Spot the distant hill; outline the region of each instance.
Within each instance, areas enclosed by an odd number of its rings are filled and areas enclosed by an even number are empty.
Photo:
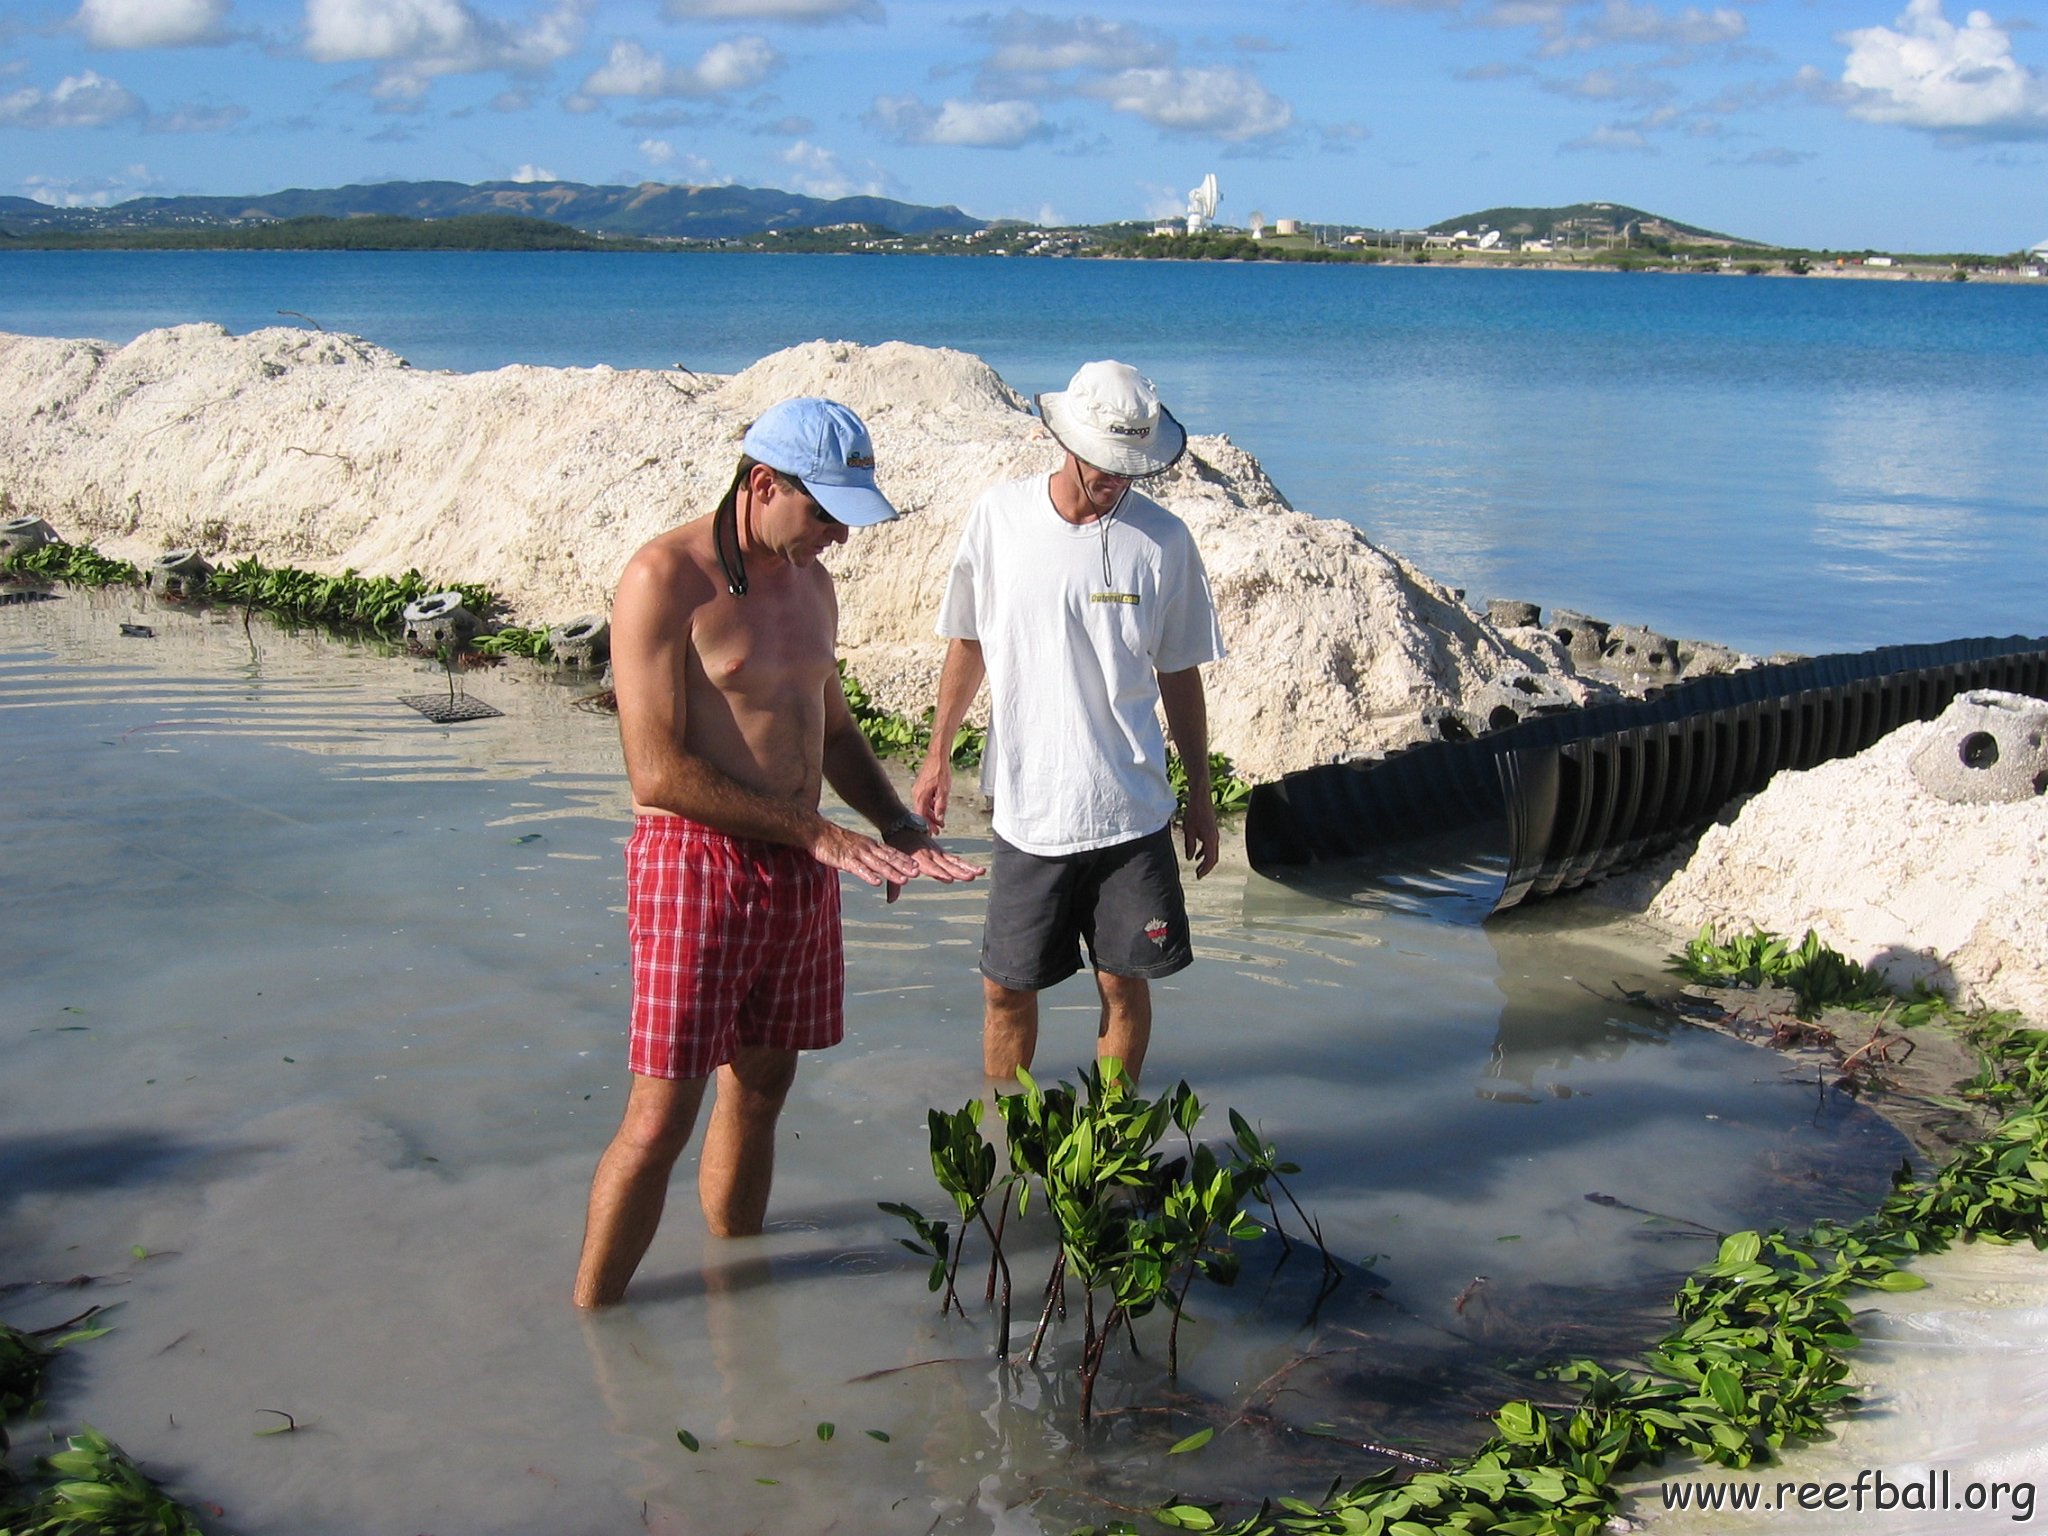
[[[249,196],[138,198],[103,209],[55,207],[17,197],[0,197],[0,231],[20,235],[56,230],[163,230],[220,228],[311,216],[342,218],[381,216],[430,219],[493,215],[541,219],[591,232],[649,237],[728,238],[776,230],[858,223],[882,226],[905,234],[978,229],[985,224],[954,206],[932,207],[873,197],[816,198],[770,188],[668,185],[596,186],[556,181],[521,183],[392,182],[327,189],[293,189]]]
[[[1583,203],[1560,207],[1495,207],[1429,225],[1428,233],[1448,235],[1462,229],[1477,234],[1484,228],[1499,229],[1509,240],[1587,238],[1597,241],[1621,236],[1625,231],[1636,238],[1673,243],[1769,248],[1762,242],[1747,240],[1683,223],[1625,205],[1606,203]]]
[[[440,220],[414,220],[391,215],[369,215],[347,218],[307,215],[281,220],[264,220],[228,226],[124,227],[93,229],[45,228],[18,235],[0,233],[10,245],[48,249],[401,250],[527,251],[657,249],[636,238],[595,235],[554,222],[504,215],[462,215]]]

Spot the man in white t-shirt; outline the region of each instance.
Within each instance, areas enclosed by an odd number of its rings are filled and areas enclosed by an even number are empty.
[[[913,786],[913,809],[942,830],[951,789],[950,745],[985,675],[992,695],[984,780],[993,799],[994,856],[983,946],[985,1070],[1005,1080],[1033,1060],[1038,1028],[1037,992],[1078,971],[1085,941],[1102,1000],[1097,1055],[1120,1060],[1134,1081],[1142,1068],[1151,1029],[1150,979],[1177,972],[1193,959],[1171,827],[1174,808],[1159,710],[1188,774],[1183,844],[1199,879],[1216,866],[1220,843],[1210,787],[1205,697],[1199,667],[1224,655],[1206,575],[1192,535],[1177,517],[1133,488],[1133,481],[1169,470],[1185,449],[1186,435],[1149,382],[1126,364],[1101,360],[1080,368],[1067,390],[1039,396],[1039,410],[1064,455],[1057,469],[995,487],[978,499],[963,532],[936,628],[949,639],[929,749]]]

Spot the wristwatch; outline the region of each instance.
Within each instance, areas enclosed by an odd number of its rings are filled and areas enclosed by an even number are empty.
[[[929,822],[915,811],[906,809],[896,818],[882,829],[881,836],[885,840],[902,831],[911,830],[929,833]]]

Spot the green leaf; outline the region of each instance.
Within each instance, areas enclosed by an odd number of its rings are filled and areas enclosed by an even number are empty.
[[[819,1422],[816,1427],[817,1438],[822,1442],[828,1442],[832,1440],[836,1432],[836,1426],[830,1422]]]
[[[685,1450],[696,1454],[700,1449],[700,1443],[694,1435],[686,1429],[678,1428],[676,1434],[678,1441]]]
[[[1761,1251],[1761,1237],[1754,1231],[1746,1231],[1733,1234],[1724,1239],[1719,1248],[1717,1262],[1724,1265],[1747,1265],[1755,1262]]]
[[[1176,1455],[1194,1451],[1206,1446],[1214,1436],[1214,1427],[1206,1427],[1181,1440],[1171,1447],[1167,1454]]]
[[[869,1429],[864,1432],[870,1438],[885,1444],[890,1442],[891,1436],[885,1431],[874,1429]]]
[[[144,1245],[136,1244],[131,1246],[131,1252],[134,1258],[139,1260],[146,1259],[149,1255],[149,1251]]]
[[[1205,1531],[1214,1529],[1216,1524],[1214,1517],[1209,1511],[1199,1506],[1180,1504],[1165,1507],[1154,1512],[1154,1517],[1160,1524],[1186,1530]]]
[[[1889,1292],[1907,1292],[1924,1288],[1928,1282],[1918,1275],[1902,1270],[1892,1270],[1865,1282],[1869,1287]]]

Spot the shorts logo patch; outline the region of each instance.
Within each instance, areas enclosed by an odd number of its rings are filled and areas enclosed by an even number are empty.
[[[1156,945],[1161,945],[1167,940],[1171,931],[1170,925],[1164,919],[1154,918],[1146,924],[1143,931],[1147,939]]]

